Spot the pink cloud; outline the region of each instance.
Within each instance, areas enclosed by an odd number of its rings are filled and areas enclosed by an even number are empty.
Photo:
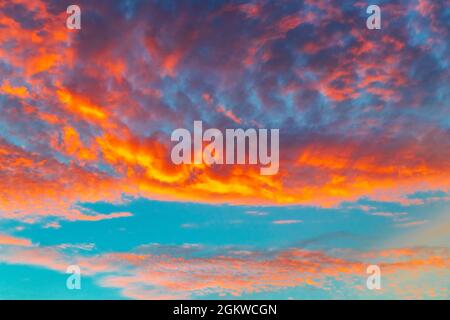
[[[8,245],[19,246],[28,247],[32,246],[32,242],[29,239],[19,238],[0,233],[0,246],[3,245]]]
[[[276,220],[271,222],[274,224],[284,225],[289,224],[296,224],[304,222],[301,220]]]

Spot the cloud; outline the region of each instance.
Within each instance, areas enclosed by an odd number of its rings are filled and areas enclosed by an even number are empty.
[[[57,229],[61,228],[61,226],[58,222],[54,221],[56,222],[50,222],[44,225],[43,227],[46,228],[50,228]]]
[[[372,212],[368,214],[370,215],[384,217],[389,217],[394,218],[396,217],[408,215],[408,213],[406,212]]]
[[[95,248],[95,244],[93,243],[88,243],[72,244],[68,243],[66,244],[61,244],[57,246],[57,248],[64,249],[69,249],[67,248],[73,249],[89,251],[91,251]]]
[[[4,245],[8,245],[8,246],[12,245],[13,246],[30,247],[32,244],[32,243],[29,239],[19,238],[4,234],[0,234],[0,246]]]
[[[284,225],[291,224],[295,224],[302,223],[302,221],[300,220],[276,220],[272,221],[273,224]]]
[[[402,223],[396,224],[397,227],[405,228],[417,226],[422,225],[428,222],[428,220],[419,220],[415,221],[410,221]]]
[[[409,194],[433,189],[448,191],[450,178],[448,127],[445,123],[449,74],[444,53],[448,51],[441,5],[424,2],[412,7],[405,1],[384,7],[384,33],[371,33],[360,26],[362,3],[330,6],[325,2],[290,3],[285,9],[264,3],[220,4],[199,7],[193,14],[188,2],[176,5],[173,13],[158,3],[138,3],[124,11],[118,9],[123,3],[83,2],[83,32],[68,31],[61,22],[66,18],[64,5],[40,0],[31,6],[16,0],[12,3],[0,5],[0,73],[4,79],[0,86],[0,107],[2,111],[1,158],[0,173],[6,178],[1,181],[0,210],[9,218],[55,215],[74,220],[95,220],[127,216],[122,214],[92,216],[79,210],[78,204],[85,202],[121,202],[125,196],[163,200],[214,203],[273,205],[301,204],[328,207],[365,197],[385,201],[407,202]],[[179,127],[191,127],[193,120],[203,120],[207,126],[223,129],[240,125],[281,129],[280,172],[274,176],[261,177],[257,166],[239,166],[173,165],[170,159],[170,131]],[[432,33],[433,45],[413,36],[415,23]],[[416,12],[425,17],[410,25],[406,20]]]
[[[193,6],[193,1],[78,1],[82,9],[82,32],[65,29],[65,2],[12,0],[0,4],[0,218],[43,224],[43,228],[59,228],[59,221],[95,221],[132,217],[130,212],[101,213],[84,208],[83,203],[123,203],[126,199],[143,197],[156,200],[266,206],[307,205],[330,207],[362,199],[396,202],[404,206],[448,201],[450,188],[450,145],[448,121],[449,73],[448,19],[443,2],[422,0],[412,4],[405,0],[383,4],[383,32],[372,32],[364,27],[366,3],[346,0],[332,5],[326,0],[285,1],[282,6],[266,2],[223,3],[219,1],[207,6]],[[339,288],[348,287],[353,297],[365,297],[365,266],[377,262],[382,269],[386,295],[396,298],[448,297],[447,284],[437,280],[448,278],[449,256],[447,248],[398,248],[362,252],[351,250],[310,251],[299,248],[260,251],[247,248],[215,248],[209,251],[202,246],[142,246],[131,252],[99,252],[93,243],[65,243],[52,247],[40,246],[27,239],[0,233],[0,262],[37,266],[64,273],[68,264],[79,263],[85,276],[93,277],[101,286],[119,288],[126,298],[192,298],[212,295],[242,295],[299,287],[327,290],[334,297],[343,297]],[[202,120],[206,127],[223,129],[240,127],[280,128],[280,170],[276,176],[260,176],[258,166],[173,165],[170,159],[170,132],[177,127],[191,128],[193,120]],[[391,218],[399,228],[412,229],[428,241],[438,238],[440,244],[448,234],[448,225],[426,219],[414,220],[404,213],[361,207],[368,214]],[[263,209],[244,212],[259,217],[268,214]],[[294,224],[301,220],[273,220],[274,224]],[[182,228],[204,227],[204,224],[185,223]],[[313,238],[312,242],[321,241],[329,236]]]
[[[255,216],[267,216],[268,214],[268,213],[264,211],[254,210],[248,210],[244,212],[246,213],[244,214]]]
[[[40,247],[16,250],[1,250],[0,259],[2,263],[36,265],[64,273],[67,265],[75,263],[81,267],[82,275],[95,277],[101,286],[119,288],[125,297],[140,299],[153,299],[194,298],[211,294],[240,296],[244,294],[259,292],[267,292],[289,288],[302,287],[329,290],[335,298],[340,298],[340,290],[333,292],[335,287],[348,288],[352,297],[361,297],[368,293],[364,289],[367,265],[377,263],[382,270],[383,282],[383,294],[392,294],[397,297],[417,295],[419,287],[424,296],[433,291],[439,297],[445,297],[447,293],[441,290],[443,283],[437,286],[433,283],[411,282],[411,275],[435,273],[435,275],[448,273],[449,260],[447,248],[403,248],[363,252],[348,250],[344,250],[327,253],[322,251],[313,251],[295,248],[272,251],[247,251],[243,254],[238,250],[232,248],[208,257],[198,257],[198,251],[203,247],[195,247],[195,256],[190,256],[191,247],[154,247],[160,251],[146,252],[146,247],[141,247],[139,252],[119,253],[105,253],[93,256],[71,255],[69,259],[62,250],[78,250],[78,246],[66,245],[56,247]],[[399,286],[407,278],[408,286],[402,290]]]

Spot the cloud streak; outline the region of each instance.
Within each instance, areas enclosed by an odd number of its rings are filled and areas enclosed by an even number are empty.
[[[444,276],[448,275],[449,259],[448,250],[443,248],[405,248],[371,251],[336,250],[330,252],[305,250],[300,248],[291,248],[273,251],[245,251],[233,249],[223,250],[214,255],[205,257],[197,257],[191,254],[205,248],[194,246],[170,247],[158,246],[150,253],[144,246],[134,252],[126,252],[106,253],[90,256],[71,253],[66,250],[76,250],[81,246],[64,244],[56,247],[36,247],[28,249],[11,250],[7,248],[0,253],[0,260],[4,263],[34,265],[64,273],[67,263],[80,265],[83,276],[95,277],[101,286],[119,288],[125,297],[137,299],[177,299],[200,298],[209,294],[239,296],[252,293],[267,292],[296,287],[317,288],[323,290],[346,287],[350,289],[352,297],[361,297],[368,294],[364,286],[366,275],[365,270],[368,264],[378,263],[382,271],[383,281],[383,294],[401,297],[426,297],[430,292],[438,297],[446,297],[445,288],[430,283],[426,285],[409,281],[409,288],[400,289],[402,282],[397,276],[437,274]],[[340,298],[338,289],[334,294],[334,298]]]

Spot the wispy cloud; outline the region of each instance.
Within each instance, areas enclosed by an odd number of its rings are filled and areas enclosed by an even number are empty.
[[[304,222],[300,220],[296,220],[292,219],[290,220],[275,220],[271,222],[274,224],[283,225],[292,224],[296,224]]]
[[[39,247],[17,250],[3,250],[0,254],[0,261],[7,263],[36,265],[64,273],[67,263],[80,265],[83,275],[99,277],[101,286],[121,288],[123,296],[139,299],[164,299],[200,297],[212,293],[239,296],[245,293],[271,291],[283,288],[302,286],[321,288],[329,288],[337,285],[334,281],[339,280],[340,286],[348,286],[355,298],[365,293],[361,289],[361,277],[364,277],[367,264],[375,258],[383,271],[383,277],[391,280],[385,282],[384,293],[390,292],[399,296],[417,295],[421,283],[408,282],[408,286],[400,290],[397,274],[434,272],[443,273],[448,272],[448,250],[441,248],[405,248],[366,252],[350,251],[342,252],[340,257],[323,252],[292,248],[275,251],[247,251],[244,255],[233,249],[206,258],[173,256],[175,247],[160,247],[170,251],[150,254],[141,248],[140,253],[109,253],[93,256],[65,256],[60,247]],[[433,288],[438,295],[443,295],[439,287]],[[191,247],[180,247],[187,254]],[[428,290],[422,290],[422,294],[427,294]],[[73,246],[63,246],[66,249]]]
[[[0,246],[3,245],[21,246],[28,247],[32,245],[32,242],[28,239],[20,238],[0,233]]]

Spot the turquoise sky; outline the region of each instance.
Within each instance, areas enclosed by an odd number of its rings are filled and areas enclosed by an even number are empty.
[[[132,213],[132,217],[120,218],[95,222],[60,221],[57,227],[45,227],[51,220],[39,225],[6,221],[1,221],[0,230],[20,238],[31,239],[35,248],[52,248],[67,255],[66,264],[77,264],[78,256],[88,257],[120,252],[152,253],[158,255],[173,255],[190,259],[196,259],[222,255],[230,251],[248,251],[266,253],[286,250],[290,248],[327,252],[333,256],[345,255],[350,251],[357,253],[390,249],[394,244],[399,247],[445,246],[449,239],[447,235],[424,239],[421,235],[436,228],[435,221],[448,222],[448,207],[445,201],[403,207],[397,204],[362,200],[355,203],[343,203],[340,208],[324,209],[309,207],[268,207],[213,205],[151,201],[144,199],[137,199],[121,205],[113,205],[105,203],[83,204],[88,208],[104,214],[126,211]],[[30,299],[117,299],[126,298],[119,288],[104,287],[102,280],[110,274],[106,271],[93,275],[83,275],[82,265],[82,290],[67,290],[65,270],[49,270],[47,266],[30,265],[26,263],[22,264],[0,263],[0,298],[5,299],[25,298]],[[396,293],[390,287],[392,279],[388,277],[383,284],[383,289],[377,292],[366,290],[360,292],[353,287],[358,284],[364,286],[367,276],[363,273],[351,275],[351,279],[330,279],[327,285],[340,290],[336,292],[312,285],[301,285],[290,288],[281,287],[255,292],[244,292],[238,296],[226,294],[226,298],[261,299],[293,299],[363,298],[397,298]],[[373,215],[378,212],[402,213],[407,211],[409,219],[427,222],[420,225],[404,227],[392,217]],[[422,286],[439,288],[444,284],[431,272],[424,272],[423,276],[432,280],[410,279],[409,285],[416,289]],[[190,298],[224,298],[219,294],[198,292]],[[275,221],[291,221],[285,224],[276,224]],[[371,264],[371,259],[366,260],[367,265]],[[73,245],[64,248],[64,243]],[[443,287],[448,289],[448,283]]]

